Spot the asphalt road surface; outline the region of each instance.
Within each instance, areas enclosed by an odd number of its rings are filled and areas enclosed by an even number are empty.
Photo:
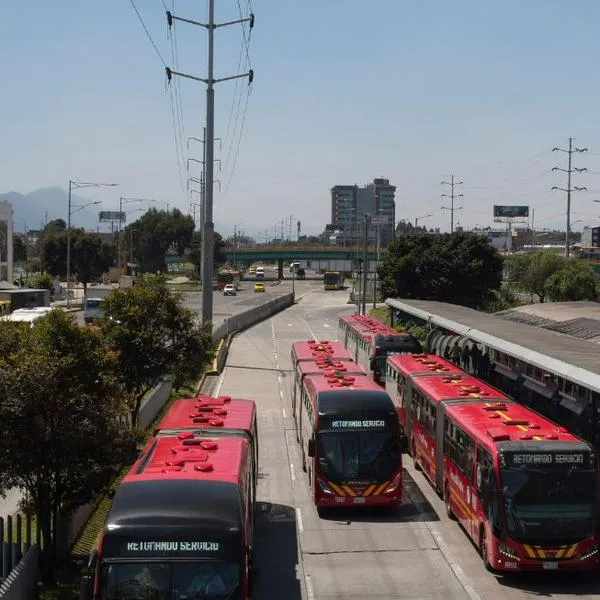
[[[293,341],[314,337],[332,339],[337,338],[337,318],[353,309],[347,305],[347,292],[325,292],[319,285],[299,292],[296,305],[237,336],[231,347],[227,364],[221,376],[207,382],[204,392],[256,399],[258,404],[260,469],[255,557],[258,571],[256,600],[296,599],[315,600],[391,599],[408,598],[419,600],[522,600],[538,596],[561,599],[583,596],[600,599],[600,583],[597,576],[541,573],[499,578],[486,571],[478,553],[458,524],[446,518],[443,503],[421,474],[414,471],[405,456],[405,500],[399,508],[391,512],[342,512],[321,519],[311,502],[306,474],[302,470],[299,448],[294,435],[290,398],[290,346]]]

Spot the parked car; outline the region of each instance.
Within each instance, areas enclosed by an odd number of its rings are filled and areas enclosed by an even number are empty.
[[[265,284],[263,283],[257,283],[259,282],[255,283],[255,292],[265,292]]]
[[[224,296],[236,296],[237,293],[236,288],[234,284],[226,284],[223,289],[223,292]]]

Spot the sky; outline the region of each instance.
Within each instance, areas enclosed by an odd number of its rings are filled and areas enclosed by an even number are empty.
[[[330,188],[337,184],[363,184],[382,176],[396,186],[396,217],[445,230],[450,229],[449,198],[440,198],[452,174],[461,182],[454,223],[466,228],[493,225],[492,205],[528,205],[534,211],[534,228],[566,227],[566,194],[550,187],[566,187],[566,173],[551,171],[554,166],[566,168],[567,155],[552,148],[567,148],[569,138],[589,152],[573,155],[573,165],[589,171],[573,175],[573,184],[589,189],[572,194],[572,229],[600,223],[600,138],[599,99],[600,3],[596,0],[506,0],[496,3],[477,0],[303,0],[216,0],[216,22],[235,20],[254,12],[256,21],[247,48],[248,30],[237,24],[215,31],[215,78],[255,70],[251,87],[245,78],[215,85],[216,156],[214,207],[215,229],[228,236],[236,229],[262,239],[285,219],[301,222],[302,233],[318,234],[330,220]],[[200,196],[186,191],[188,177],[199,178],[201,157],[202,144],[187,137],[202,138],[206,114],[206,85],[178,76],[167,86],[164,66],[203,79],[207,74],[207,34],[205,29],[177,21],[169,35],[164,5],[176,15],[203,22],[208,20],[208,0],[133,0],[158,52],[144,31],[130,0],[30,0],[5,4],[0,22],[0,54],[4,79],[0,99],[0,193],[67,185],[68,180],[120,183],[118,187],[84,191],[89,198],[102,201],[104,210],[118,209],[119,196],[157,199],[188,212]]]

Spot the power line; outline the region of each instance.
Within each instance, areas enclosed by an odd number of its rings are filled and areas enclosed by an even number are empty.
[[[144,21],[133,0],[129,0],[143,28],[155,51],[160,60],[165,68],[167,66],[165,61],[162,56],[147,27],[144,22]]]
[[[454,214],[455,210],[462,210],[463,206],[455,207],[454,198],[463,197],[463,193],[455,194],[455,186],[462,185],[463,181],[455,182],[455,176],[451,175],[451,182],[443,181],[442,180],[441,185],[447,185],[451,186],[451,191],[450,195],[446,194],[441,194],[441,197],[449,197],[451,200],[451,206],[449,207],[442,206],[441,209],[444,210],[450,210],[451,224],[451,233],[455,232],[454,231]]]
[[[240,135],[239,135],[231,170],[224,192],[226,194],[230,186],[234,176],[237,163],[237,160],[243,134],[247,111],[249,100],[251,93],[252,87],[251,85],[248,89],[245,103],[242,116],[242,120],[240,128]]]
[[[573,138],[569,138],[569,143],[568,150],[557,147],[553,148],[553,152],[560,151],[568,154],[568,168],[564,169],[559,167],[554,167],[552,171],[561,171],[567,173],[567,188],[562,188],[554,185],[551,190],[558,190],[566,192],[567,196],[567,214],[566,227],[565,250],[565,256],[567,259],[570,255],[570,236],[571,196],[572,191],[582,191],[588,189],[584,187],[571,186],[571,177],[572,173],[581,173],[588,170],[585,168],[576,168],[572,166],[572,154],[587,152],[588,148],[577,148],[572,146]]]

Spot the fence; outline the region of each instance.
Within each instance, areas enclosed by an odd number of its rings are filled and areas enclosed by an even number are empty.
[[[16,566],[6,577],[2,578],[0,585],[0,600],[35,600],[37,597],[37,591],[39,566],[39,547],[33,544],[25,553],[23,557]]]

